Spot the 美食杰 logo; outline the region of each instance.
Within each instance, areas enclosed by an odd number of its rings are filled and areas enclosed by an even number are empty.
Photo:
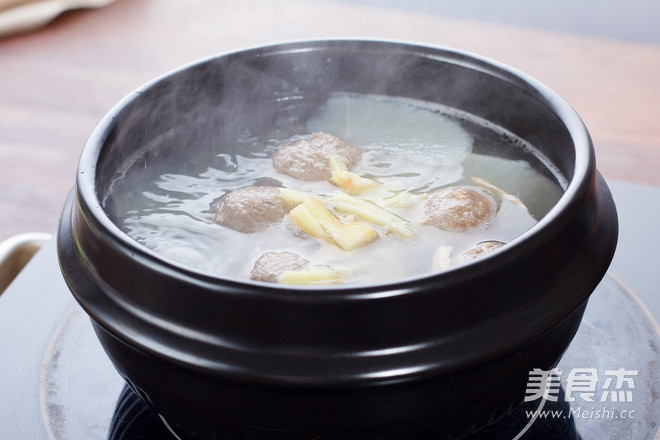
[[[549,370],[542,370],[535,367],[529,374],[524,401],[528,402],[543,399],[547,401],[557,402],[563,392],[563,399],[571,405],[569,413],[565,414],[561,411],[552,411],[546,415],[543,410],[530,411],[527,417],[584,418],[634,418],[635,411],[621,404],[632,404],[635,386],[634,379],[638,374],[638,370],[620,369],[600,371],[595,368],[574,368],[567,372],[556,368]]]

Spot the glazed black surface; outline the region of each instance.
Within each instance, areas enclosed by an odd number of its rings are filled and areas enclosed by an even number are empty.
[[[529,369],[554,367],[577,330],[587,299],[604,274],[614,251],[617,232],[616,212],[608,188],[596,172],[591,141],[585,127],[569,105],[541,84],[504,66],[460,52],[396,43],[344,40],[296,43],[255,49],[217,57],[171,73],[126,98],[107,115],[90,138],[81,157],[77,186],[64,209],[58,238],[61,266],[73,294],[92,318],[105,351],[129,384],[175,426],[209,439],[221,430],[290,439],[321,435],[323,439],[398,434],[431,435],[435,439],[484,427],[521,402]],[[304,121],[307,113],[335,91],[402,96],[442,103],[487,118],[537,146],[570,182],[562,199],[537,225],[497,254],[437,275],[407,279],[396,283],[309,290],[215,278],[167,261],[123,234],[107,215],[103,205],[113,182],[137,156],[148,173],[159,173],[170,161],[167,150],[178,142],[160,142],[171,137],[188,139],[187,145],[204,145],[208,155],[232,151],[238,144],[230,141],[247,129],[267,132]],[[204,157],[194,156],[183,168],[203,167]]]

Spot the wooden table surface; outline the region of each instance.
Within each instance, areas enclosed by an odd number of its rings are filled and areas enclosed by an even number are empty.
[[[210,55],[251,46],[298,39],[341,37],[362,37],[401,40],[453,47],[490,57],[536,77],[564,97],[583,118],[592,135],[596,150],[598,167],[605,178],[660,186],[660,46],[445,17],[400,9],[324,0],[120,0],[102,9],[69,11],[41,30],[0,40],[0,240],[22,232],[54,232],[66,194],[73,187],[78,157],[86,139],[99,119],[124,95],[150,79],[176,67]]]

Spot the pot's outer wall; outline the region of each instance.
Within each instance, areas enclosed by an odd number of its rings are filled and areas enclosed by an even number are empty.
[[[562,353],[561,348],[568,345],[579,326],[584,310],[583,305],[552,331],[523,349],[491,362],[450,376],[440,376],[426,380],[384,386],[317,388],[311,386],[304,388],[261,386],[235,381],[226,381],[222,378],[164,364],[162,360],[128,346],[97,325],[95,330],[105,349],[122,375],[136,392],[166,416],[168,423],[180,427],[177,431],[190,433],[202,438],[215,438],[222,431],[221,439],[252,438],[260,440],[272,439],[393,440],[458,438],[470,431],[476,431],[498,419],[523,400],[528,374],[527,366],[531,364],[547,369],[554,367]],[[182,405],[193,394],[198,405]],[[162,380],[167,377],[167,387],[162,387]]]
[[[220,56],[171,73],[126,98],[104,119],[89,140],[81,157],[77,187],[65,207],[57,241],[63,273],[75,297],[90,315],[106,351],[126,380],[161,412],[175,421],[208,437],[223,424],[237,429],[278,430],[282,438],[297,438],[287,428],[341,432],[338,438],[352,438],[346,432],[368,430],[379,424],[404,431],[412,426],[439,435],[442,431],[460,433],[492,421],[521,400],[529,369],[553,367],[572,339],[587,300],[609,265],[616,245],[617,229],[616,211],[609,190],[596,171],[591,141],[580,119],[566,103],[542,85],[506,67],[459,52],[396,43],[339,41],[274,46]],[[149,173],[159,171],[151,164],[168,161],[166,150],[186,139],[185,145],[202,145],[210,155],[235,152],[233,140],[248,127],[257,136],[287,124],[303,123],[307,114],[336,91],[382,94],[440,102],[491,120],[534,144],[570,182],[560,202],[537,226],[498,253],[446,273],[383,285],[351,286],[314,292],[219,279],[179,267],[137,244],[120,231],[107,216],[103,205],[114,181],[137,156]],[[357,407],[382,404],[382,411],[357,412],[354,418],[334,407],[342,399]],[[276,405],[279,395],[281,412],[252,411],[264,402]],[[163,383],[189,385],[190,391],[174,392]],[[203,157],[182,166],[203,167]]]

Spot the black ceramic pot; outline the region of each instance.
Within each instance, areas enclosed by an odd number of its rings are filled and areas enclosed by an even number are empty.
[[[183,437],[210,439],[437,439],[462,436],[494,421],[523,401],[529,370],[555,366],[577,331],[587,300],[610,264],[617,238],[616,211],[609,191],[596,169],[591,138],[577,114],[557,95],[528,76],[483,58],[451,50],[392,42],[336,40],[288,43],[226,54],[169,73],[126,97],[102,120],[87,142],[80,161],[76,188],[65,206],[58,235],[59,258],[66,281],[79,303],[89,314],[102,345],[123,378]],[[537,225],[497,253],[443,273],[382,284],[337,287],[322,289],[287,288],[209,276],[167,260],[128,237],[109,218],[103,206],[113,183],[138,156],[144,170],[167,159],[167,149],[203,144],[209,151],[235,153],[242,145],[233,141],[246,130],[265,133],[304,120],[307,114],[335,91],[410,97],[455,107],[494,122],[535,145],[569,182],[561,199]],[[229,259],[241,250],[220,249]]]

